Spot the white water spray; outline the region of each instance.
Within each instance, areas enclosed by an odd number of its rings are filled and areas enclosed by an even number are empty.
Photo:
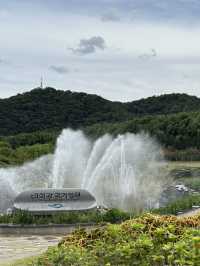
[[[120,135],[114,138],[109,135],[105,135],[94,142],[90,141],[81,131],[75,131],[67,129],[62,132],[57,141],[56,149],[54,155],[45,156],[33,162],[24,165],[20,167],[5,169],[0,169],[0,194],[2,199],[4,187],[7,186],[7,191],[12,191],[13,198],[18,193],[27,189],[36,188],[45,188],[49,187],[58,188],[82,188],[87,190],[93,194],[97,200],[98,204],[103,206],[120,208],[126,210],[134,210],[152,207],[157,203],[162,192],[165,188],[166,178],[162,170],[164,162],[160,146],[153,140],[146,135],[138,134],[130,134]],[[9,205],[0,203],[0,212],[3,207]],[[7,198],[11,198],[10,194]]]

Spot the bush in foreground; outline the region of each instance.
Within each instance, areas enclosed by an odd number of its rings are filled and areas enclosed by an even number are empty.
[[[99,265],[114,266],[137,265],[144,266],[148,265],[161,266],[167,265],[182,266],[191,265],[196,266],[200,265],[200,216],[189,218],[179,219],[174,216],[158,216],[150,214],[146,214],[138,218],[126,221],[121,224],[109,224],[91,231],[89,233],[82,229],[74,231],[71,235],[67,236],[61,241],[57,247],[49,248],[47,252],[39,258],[37,262],[31,265],[36,266],[62,266],[66,265],[77,266],[84,266],[82,265],[93,266]]]

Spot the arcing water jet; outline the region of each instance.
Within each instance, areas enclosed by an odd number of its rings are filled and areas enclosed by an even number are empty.
[[[15,195],[26,189],[39,188],[81,188],[87,190],[94,195],[99,205],[110,207],[120,208],[124,210],[138,210],[153,207],[159,200],[161,194],[165,188],[166,182],[165,174],[163,172],[163,167],[164,161],[161,148],[153,139],[144,134],[130,134],[120,135],[115,138],[109,135],[105,135],[98,139],[94,142],[90,140],[80,131],[74,131],[70,129],[65,129],[58,138],[54,155],[45,156],[33,162],[22,165],[24,166],[0,170],[0,179],[4,184],[0,189],[0,194],[2,196],[5,185],[13,191],[11,194]],[[0,210],[4,208],[5,204],[0,204]]]

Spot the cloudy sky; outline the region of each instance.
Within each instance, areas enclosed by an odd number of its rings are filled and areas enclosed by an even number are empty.
[[[3,98],[32,89],[40,85],[40,76],[44,77],[44,85],[66,90],[81,91],[98,94],[110,100],[130,101],[141,98],[165,93],[178,92],[200,96],[200,0],[0,0],[0,97]]]

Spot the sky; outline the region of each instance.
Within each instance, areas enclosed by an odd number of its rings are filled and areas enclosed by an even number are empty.
[[[130,101],[155,95],[159,95],[167,93],[186,93],[192,95],[200,96],[200,0],[0,0],[0,99],[28,91],[40,85],[41,76],[43,77],[44,85],[64,90],[80,91],[92,94],[97,94],[107,99],[117,101]]]

